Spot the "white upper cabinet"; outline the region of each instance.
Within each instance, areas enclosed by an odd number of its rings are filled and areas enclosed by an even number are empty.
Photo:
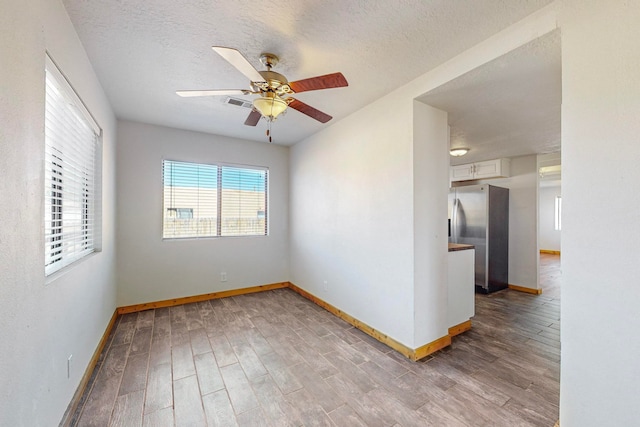
[[[502,158],[504,159],[498,159],[454,166],[451,166],[450,171],[451,182],[459,181],[485,179],[491,178],[506,177],[510,177],[510,159]]]
[[[450,173],[451,181],[459,181],[470,180],[474,179],[474,172],[473,174],[475,164],[462,164],[464,165],[451,166]]]

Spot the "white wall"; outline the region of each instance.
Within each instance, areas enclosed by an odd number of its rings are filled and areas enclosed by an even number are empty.
[[[537,157],[533,155],[512,158],[510,165],[510,177],[454,183],[454,186],[460,186],[480,184],[489,184],[509,189],[509,284],[536,289],[539,287],[538,270],[539,259],[537,241],[537,214],[538,210],[537,191]]]
[[[291,221],[291,282],[297,285],[407,346],[413,346],[413,246],[412,101],[394,99],[396,108],[388,110],[384,104],[375,103],[292,147],[290,163]]]
[[[449,166],[449,132],[447,120],[447,113],[418,101],[414,101],[413,122],[413,137],[414,253],[414,343],[418,346],[434,341],[448,334],[449,320],[447,311],[448,303],[448,285],[448,232],[447,209]],[[470,293],[474,290],[469,288]]]
[[[540,250],[545,250],[560,251],[561,243],[561,231],[555,229],[555,200],[557,196],[561,196],[561,186],[539,187],[539,246]]]
[[[509,284],[537,289],[539,285],[538,273],[539,253],[537,242],[537,156],[528,156],[516,157],[511,159],[511,177],[494,180],[496,185],[506,187],[510,189],[509,207],[510,211],[509,226]]]
[[[2,1],[0,8],[0,120],[0,168],[4,176],[0,183],[0,204],[3,208],[0,229],[0,345],[0,426],[31,426],[58,425],[116,307],[114,231],[115,209],[115,118],[60,0],[27,0],[22,1]],[[44,149],[45,49],[49,52],[68,78],[103,130],[102,229],[102,250],[68,267],[45,282],[43,222],[44,178],[43,159]],[[72,354],[71,377],[67,380],[67,357]]]
[[[637,164],[640,157],[640,28],[640,3],[636,1],[567,1],[561,3],[560,19],[562,35],[562,178],[563,212],[562,249],[562,347],[560,421],[562,427],[637,426],[640,419],[640,380],[640,339],[638,335],[640,328],[640,270],[638,243],[640,239],[640,169]]]
[[[288,147],[242,140],[131,122],[118,121],[118,164],[117,173],[118,227],[117,236],[118,258],[118,306],[122,306],[261,285],[289,280],[288,219]],[[217,162],[269,167],[269,236],[260,236],[172,240],[162,240],[162,159],[202,163]],[[227,272],[227,282],[220,282],[220,272]]]

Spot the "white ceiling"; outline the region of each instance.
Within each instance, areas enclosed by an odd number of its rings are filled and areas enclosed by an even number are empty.
[[[420,97],[420,101],[449,112],[451,148],[466,147],[471,149],[467,155],[452,159],[451,164],[460,164],[496,158],[555,152],[560,151],[561,97],[561,56],[560,35],[558,30],[533,41],[461,76]]]
[[[179,98],[175,90],[234,88],[247,88],[247,79],[209,48],[213,45],[233,47],[241,51],[257,69],[263,69],[258,59],[262,52],[276,53],[282,61],[273,69],[283,74],[291,81],[341,71],[349,82],[349,87],[301,93],[299,99],[333,116],[336,121],[397,88],[548,4],[553,0],[389,0],[383,1],[357,0],[248,0],[244,1],[222,0],[62,0],[68,12],[118,118],[265,142],[265,124],[262,120],[255,128],[242,124],[250,110],[223,103],[224,97],[198,98]],[[501,85],[499,75],[480,71],[461,77],[457,87],[443,88],[427,96],[426,100],[452,109],[451,121],[454,129],[466,138],[480,138],[483,147],[513,141],[497,123],[507,123],[488,116],[487,104],[481,101],[484,95],[496,105],[535,80],[539,64],[534,60],[517,61],[522,57],[513,57],[522,79]],[[274,142],[290,146],[326,126],[293,110],[273,124]],[[477,119],[467,120],[468,111],[454,100],[462,101],[462,105],[484,107]],[[534,85],[523,96],[538,95],[540,87]],[[492,128],[501,135],[485,141]],[[471,99],[458,91],[475,89]],[[468,122],[474,123],[467,131],[463,125]],[[533,128],[528,123],[523,132]],[[487,123],[484,131],[478,124]]]

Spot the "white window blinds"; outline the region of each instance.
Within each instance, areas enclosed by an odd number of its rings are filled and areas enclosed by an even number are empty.
[[[200,164],[163,160],[163,198],[164,202],[163,239],[229,236],[268,235],[267,208],[268,174],[267,168]]]
[[[96,155],[101,131],[65,78],[47,55],[46,62],[45,144],[44,203],[45,273],[48,275],[95,251],[96,231],[95,201],[96,197]]]

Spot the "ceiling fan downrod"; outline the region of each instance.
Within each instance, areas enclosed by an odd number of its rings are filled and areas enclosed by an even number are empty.
[[[278,56],[274,54],[266,52],[265,52],[260,55],[260,61],[270,72],[272,68],[273,67],[278,64],[279,60]]]

